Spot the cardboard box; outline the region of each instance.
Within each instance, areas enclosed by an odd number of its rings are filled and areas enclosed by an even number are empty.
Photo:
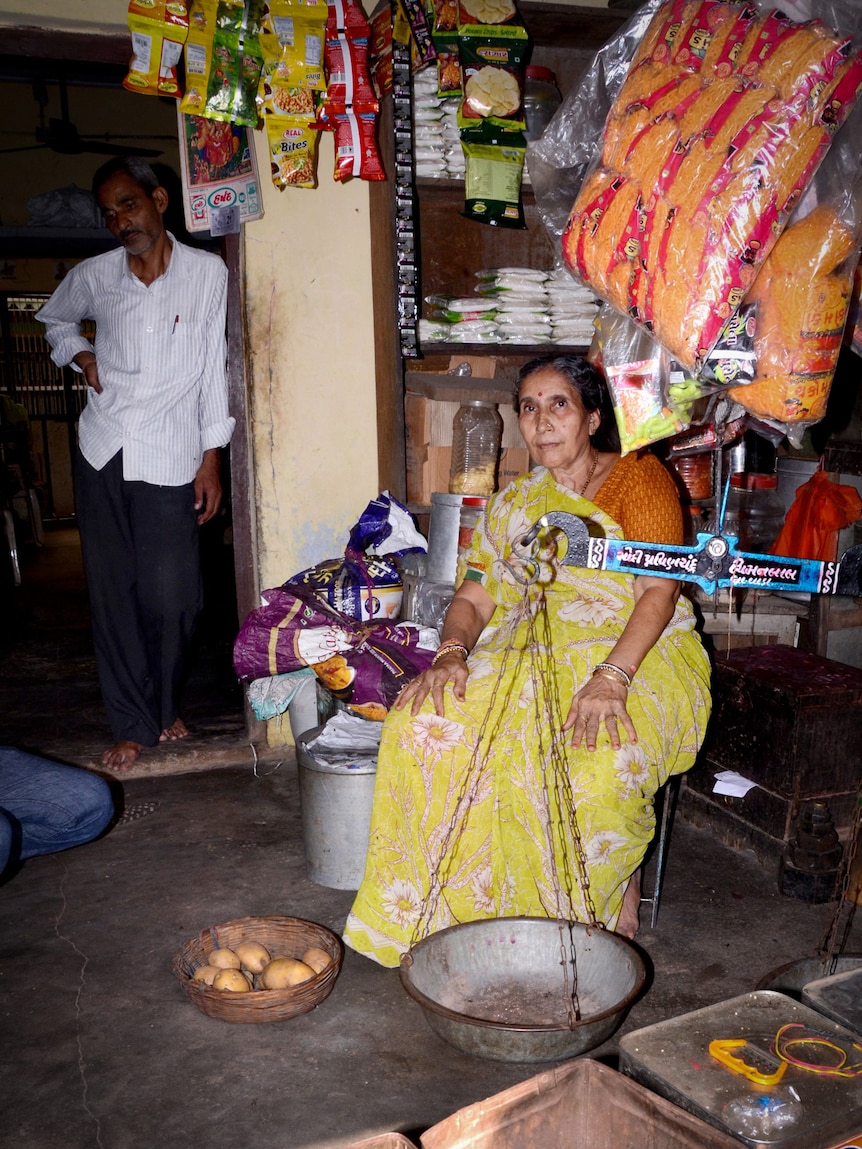
[[[422,1149],[524,1149],[540,1145],[544,1149],[570,1149],[574,1147],[602,1149],[739,1149],[739,1141],[596,1060],[581,1057],[549,1070],[478,1103],[460,1110],[420,1135]]]

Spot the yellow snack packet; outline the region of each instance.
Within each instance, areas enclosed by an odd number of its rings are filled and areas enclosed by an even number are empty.
[[[188,16],[184,0],[129,0],[127,21],[131,36],[133,55],[123,85],[126,89],[144,94],[179,96],[180,92],[177,69],[188,33]]]
[[[184,52],[185,58],[185,91],[180,104],[180,111],[186,114],[201,114],[206,101],[208,80],[212,65],[212,54],[219,0],[192,0],[189,15],[189,30]]]
[[[264,117],[271,162],[271,173],[273,185],[282,190],[286,187],[299,187],[314,188],[316,184],[316,166],[319,132],[314,122],[304,118],[271,114]]]

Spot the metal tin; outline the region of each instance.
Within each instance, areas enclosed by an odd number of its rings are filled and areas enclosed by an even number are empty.
[[[767,990],[752,992],[624,1035],[619,1041],[620,1068],[647,1087],[714,1126],[727,1131],[752,1147],[769,1146],[778,1149],[825,1149],[862,1136],[862,1077],[844,1078],[815,1074],[790,1064],[779,1086],[772,1087],[772,1091],[793,1089],[801,1102],[800,1116],[792,1127],[767,1139],[742,1135],[729,1121],[726,1106],[741,1099],[766,1095],[764,1090],[727,1069],[709,1055],[708,1046],[713,1039],[745,1038],[767,1049],[782,1025],[798,1022],[851,1045],[858,1036],[805,1005],[781,993]]]

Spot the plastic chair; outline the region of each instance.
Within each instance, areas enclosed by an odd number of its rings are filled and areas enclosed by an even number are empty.
[[[641,905],[645,904],[651,906],[650,928],[655,928],[657,920],[665,866],[676,805],[683,775],[672,775],[656,794],[656,805],[660,808],[658,816],[658,836],[654,845],[656,864],[652,893],[648,896],[642,895],[640,901]],[[645,872],[645,864],[641,871],[642,879]]]

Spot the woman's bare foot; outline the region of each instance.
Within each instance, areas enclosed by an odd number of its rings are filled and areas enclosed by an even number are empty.
[[[641,898],[640,870],[631,877],[624,895],[621,911],[614,932],[628,939],[635,939],[639,929],[639,910]]]
[[[163,730],[160,735],[159,742],[177,740],[188,736],[189,732],[185,724],[181,718],[176,718],[174,722]]]
[[[102,754],[102,762],[105,766],[115,770],[123,771],[131,768],[143,750],[143,745],[132,741],[120,741]]]

